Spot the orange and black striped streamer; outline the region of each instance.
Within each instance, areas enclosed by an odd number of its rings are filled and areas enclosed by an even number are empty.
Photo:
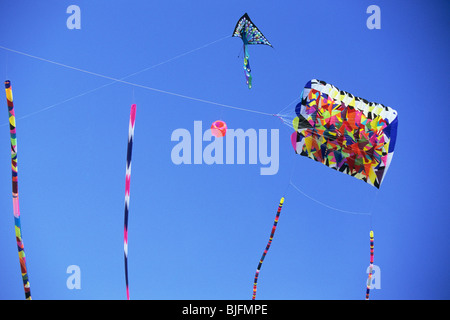
[[[273,240],[274,234],[275,233],[279,218],[284,201],[284,197],[282,197],[279,204],[274,222],[269,239],[269,240],[264,251],[257,267],[257,268],[254,279],[253,290],[252,300],[255,300],[256,296],[257,287],[257,283],[261,267],[267,253],[270,247]]]

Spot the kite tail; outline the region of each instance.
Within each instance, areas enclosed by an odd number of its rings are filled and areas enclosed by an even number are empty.
[[[367,283],[366,294],[366,300],[369,300],[369,296],[372,279],[373,264],[374,258],[374,236],[373,231],[370,231],[370,261],[368,277]]]
[[[129,298],[128,272],[128,217],[129,209],[130,187],[131,163],[132,153],[132,149],[134,137],[135,118],[136,112],[136,104],[131,104],[130,117],[128,138],[127,155],[126,172],[125,195],[125,202],[124,225],[124,252],[125,274],[126,288],[127,300],[131,299]]]
[[[257,285],[258,278],[262,264],[267,253],[271,245],[277,225],[282,207],[284,202],[284,197],[282,197],[280,201],[276,216],[274,222],[271,232],[269,240],[264,251],[257,267],[254,280],[253,291],[252,300],[255,300],[256,297]]]
[[[247,47],[244,43],[244,67],[246,79],[246,83],[247,83],[249,89],[251,89],[252,85],[252,81],[251,70],[249,62],[249,55],[247,49]]]
[[[5,80],[5,88],[9,115],[10,129],[11,151],[12,179],[13,215],[14,213],[15,227],[15,231],[20,265],[24,289],[26,299],[31,300],[30,284],[29,282],[26,264],[26,260],[23,242],[21,232],[21,228],[19,204],[18,187],[18,177],[17,154],[17,144],[16,131],[15,116],[12,91],[10,80]]]

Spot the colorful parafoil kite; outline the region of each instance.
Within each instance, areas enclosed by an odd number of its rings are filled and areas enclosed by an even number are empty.
[[[243,42],[244,52],[244,67],[246,80],[249,90],[252,86],[252,81],[251,70],[249,62],[249,56],[247,48],[248,44],[249,45],[259,44],[272,46],[270,43],[262,33],[250,19],[246,12],[238,21],[236,25],[232,36],[241,38]]]
[[[396,140],[398,119],[397,112],[392,108],[354,96],[350,93],[341,90],[326,82],[313,79],[305,85],[302,95],[302,101],[294,108],[297,115],[292,124],[295,130],[291,137],[292,143],[296,153],[322,163],[329,167],[357,178],[379,188],[387,171],[393,156]]]

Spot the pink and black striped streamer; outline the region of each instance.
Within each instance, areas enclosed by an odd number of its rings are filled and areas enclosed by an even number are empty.
[[[257,283],[261,267],[267,253],[271,245],[277,225],[281,211],[284,201],[284,197],[282,197],[279,204],[274,222],[269,239],[269,240],[264,251],[257,267],[257,268],[254,279],[253,290],[252,300],[255,300],[256,296],[257,287]]]
[[[135,121],[136,111],[136,104],[131,105],[129,126],[128,140],[127,153],[126,172],[125,195],[125,202],[124,225],[124,252],[125,274],[126,288],[127,300],[131,299],[129,293],[128,274],[128,220],[129,210],[130,188],[131,164],[132,155],[132,151],[134,136]]]
[[[368,276],[366,291],[366,300],[369,300],[370,286],[371,288],[372,278],[373,267],[374,257],[374,236],[373,231],[370,231],[370,262]]]

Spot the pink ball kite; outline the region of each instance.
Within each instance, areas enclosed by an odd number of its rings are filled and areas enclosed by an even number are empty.
[[[212,135],[213,135],[218,138],[218,137],[222,137],[225,136],[227,128],[227,126],[225,122],[220,120],[218,120],[212,123],[211,129]]]

